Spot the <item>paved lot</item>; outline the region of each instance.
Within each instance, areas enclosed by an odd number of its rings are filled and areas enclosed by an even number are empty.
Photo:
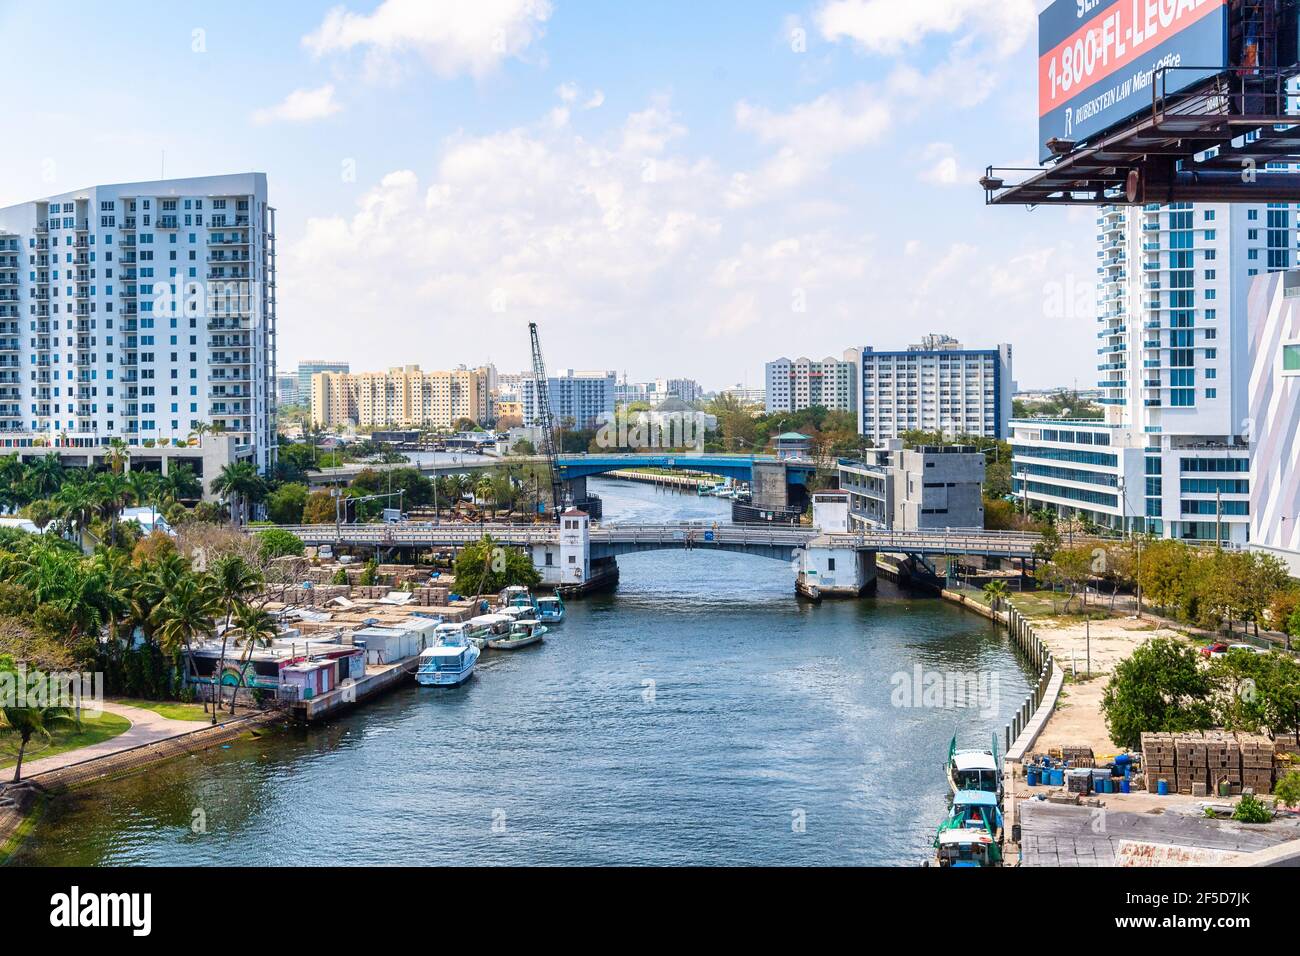
[[[1264,849],[1300,837],[1300,826],[1293,820],[1262,825],[1248,825],[1229,820],[1216,820],[1177,811],[1135,812],[1061,805],[1031,800],[1017,803],[1016,808],[1021,828],[1021,861],[1023,866],[1119,866],[1214,865],[1226,861],[1231,855]]]

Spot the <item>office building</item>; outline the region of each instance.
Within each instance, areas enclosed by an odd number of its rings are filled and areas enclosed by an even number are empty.
[[[877,446],[910,431],[936,432],[948,437],[967,436],[1007,438],[1012,404],[1012,348],[1005,343],[991,349],[967,349],[949,336],[932,334],[901,351],[878,351],[864,346],[860,352],[861,394],[857,403],[859,432]]]
[[[319,372],[312,377],[311,412],[313,422],[323,428],[345,425],[385,427],[416,426],[447,430],[463,420],[478,424],[486,420],[489,403],[487,383],[489,376],[486,368],[473,369],[461,368],[449,371],[423,371],[417,364],[391,368],[384,372],[360,373]]]
[[[1032,507],[1079,515],[1105,526],[1146,531],[1168,538],[1245,544],[1251,537],[1250,458],[1248,444],[1250,348],[1247,296],[1254,279],[1290,268],[1296,243],[1294,213],[1284,204],[1181,204],[1102,208],[1098,217],[1098,382],[1106,415],[1104,422],[1027,420],[1013,422],[1013,490]]]
[[[616,377],[614,371],[576,371],[569,369],[550,377],[548,381],[549,400],[554,423],[559,427],[583,429],[592,429],[614,419]],[[534,379],[527,374],[520,379],[521,400],[524,426],[532,426],[541,424]]]
[[[277,403],[280,407],[299,404],[297,381],[297,376],[295,372],[276,372],[276,391]]]
[[[52,437],[57,447],[91,450],[119,437],[134,447],[186,444],[200,426],[213,425],[234,440],[235,455],[267,470],[275,458],[276,251],[274,209],[268,204],[265,174],[243,174],[88,187],[0,209],[0,446],[18,449]]]
[[[767,363],[765,369],[765,408],[768,413],[781,412],[797,412],[812,407],[823,407],[832,411],[855,412],[857,408],[857,392],[858,370],[855,350],[848,350],[843,360],[828,357],[820,361],[801,358],[793,360],[782,358]]]
[[[312,380],[315,375],[322,372],[341,373],[350,373],[350,364],[344,361],[305,360],[299,362],[296,370],[297,390],[298,401],[303,404],[310,404],[312,393]]]

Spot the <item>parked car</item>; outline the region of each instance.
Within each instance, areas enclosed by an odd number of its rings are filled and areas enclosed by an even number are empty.
[[[1243,651],[1259,655],[1267,654],[1268,650],[1254,645],[1239,643],[1235,643],[1227,646],[1227,651]]]
[[[1200,653],[1207,658],[1219,658],[1225,656],[1228,649],[1228,645],[1222,642],[1214,642],[1200,648]]]

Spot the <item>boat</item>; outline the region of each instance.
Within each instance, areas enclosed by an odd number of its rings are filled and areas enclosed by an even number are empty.
[[[991,867],[996,865],[995,855],[1000,858],[1000,850],[997,849],[992,837],[987,832],[966,828],[940,831],[935,840],[935,865],[942,867]]]
[[[939,828],[939,833],[954,829],[972,829],[985,831],[992,837],[995,844],[1000,846],[1003,838],[1003,817],[996,794],[983,791],[964,791],[955,794],[949,816]]]
[[[472,676],[475,665],[481,653],[479,648],[464,638],[463,634],[449,634],[444,637],[454,643],[439,643],[421,652],[416,677],[417,682],[423,686],[434,686],[453,687],[462,684]]]
[[[561,597],[557,594],[543,597],[537,599],[537,618],[548,625],[561,623],[565,617],[565,606]]]
[[[472,618],[468,623],[474,628],[477,636],[476,644],[481,647],[487,646],[492,640],[507,637],[514,619],[511,615],[500,613],[491,613]]]
[[[996,737],[992,740],[992,749],[957,749],[957,740],[954,734],[950,747],[946,770],[946,774],[951,791],[955,794],[962,791],[978,791],[994,793],[1000,803],[1003,795],[1003,776],[997,751]]]
[[[523,607],[532,610],[536,610],[536,602],[529,588],[521,585],[513,585],[505,588],[498,595],[497,602],[498,608],[503,609],[514,607]]]
[[[512,624],[508,635],[488,640],[488,647],[497,650],[514,650],[541,642],[548,628],[535,619],[518,620]]]

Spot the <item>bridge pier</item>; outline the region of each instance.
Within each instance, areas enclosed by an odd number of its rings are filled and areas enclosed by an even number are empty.
[[[813,540],[798,553],[796,575],[796,591],[803,596],[818,600],[827,597],[855,598],[874,588],[876,581],[876,552],[860,549],[850,541],[837,540],[824,536]]]

